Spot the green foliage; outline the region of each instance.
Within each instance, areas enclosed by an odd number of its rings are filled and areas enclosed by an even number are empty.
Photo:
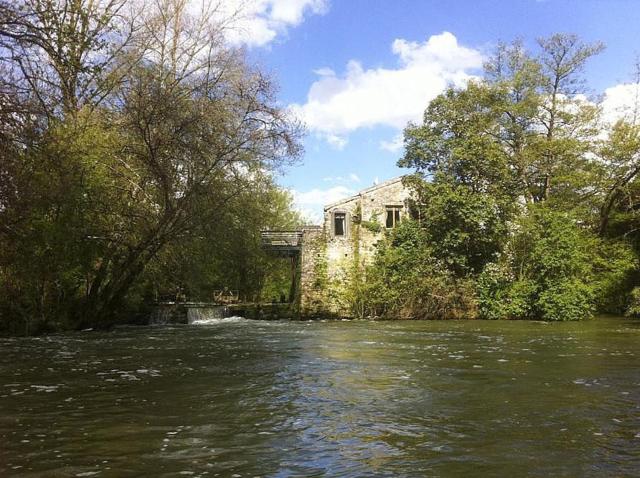
[[[360,225],[372,233],[376,234],[382,231],[382,226],[379,219],[379,214],[375,211],[367,222],[366,220],[360,220]]]
[[[624,314],[630,302],[632,289],[638,280],[639,264],[637,254],[629,241],[617,239],[598,239],[595,243],[591,256],[592,266],[592,280],[591,285],[593,289],[595,298],[594,302],[596,311],[617,314]]]
[[[537,291],[537,285],[532,280],[526,279],[513,280],[508,271],[496,264],[488,264],[482,274],[479,275],[477,282],[477,293],[480,318],[493,320],[500,319],[534,318],[533,306]]]
[[[540,292],[536,305],[538,312],[543,320],[554,321],[565,321],[582,320],[591,317],[594,309],[594,289],[580,279],[554,281],[545,289]]]
[[[476,314],[476,309],[472,285],[470,281],[457,277],[446,268],[443,262],[437,259],[433,253],[432,243],[426,231],[417,221],[403,220],[386,239],[379,244],[374,263],[365,269],[364,279],[358,290],[357,296],[363,316],[370,317],[435,319],[444,318],[473,318]]]
[[[514,205],[504,198],[476,191],[443,175],[437,175],[434,181],[430,183],[414,179],[412,183],[417,198],[422,227],[433,250],[433,255],[439,259],[449,271],[458,276],[479,272],[487,262],[493,260],[497,252],[500,251],[508,232],[508,219],[513,213]]]
[[[104,116],[96,114],[80,128],[72,121],[54,121],[39,143],[39,148],[15,153],[13,177],[24,184],[23,193],[14,198],[0,216],[5,234],[0,235],[0,313],[5,319],[0,326],[14,332],[33,333],[44,332],[73,326],[77,303],[86,292],[87,280],[98,257],[106,252],[102,232],[113,224],[114,218],[101,213],[105,202],[116,202],[117,198],[108,194],[110,186],[103,157],[113,148],[118,148],[117,136],[107,124]]]
[[[640,287],[634,287],[630,294],[630,298],[628,307],[625,312],[625,316],[636,317],[640,317]]]
[[[481,317],[490,319],[501,318],[555,320],[578,320],[590,317],[595,310],[611,310],[610,300],[617,296],[625,296],[629,276],[637,266],[634,255],[626,244],[606,242],[579,226],[575,218],[567,214],[544,207],[531,208],[514,226],[514,232],[507,245],[504,253],[496,263],[487,265],[477,281]]]
[[[299,155],[300,125],[277,106],[271,81],[234,51],[219,41],[221,32],[201,25],[214,25],[211,18],[194,19],[181,2],[172,0],[151,5],[147,15],[125,20],[121,2],[64,1],[60,2],[8,2],[2,9],[12,28],[0,31],[0,40],[7,51],[0,86],[8,89],[11,106],[0,110],[0,329],[28,334],[68,328],[106,327],[130,317],[144,302],[164,293],[181,291],[193,298],[207,299],[215,288],[238,289],[244,297],[255,297],[263,287],[282,287],[283,265],[274,268],[259,246],[261,228],[291,228],[300,221],[291,211],[291,197],[276,186],[272,173]],[[38,58],[38,62],[18,63],[22,57]],[[169,33],[159,36],[147,33],[161,30]]]
[[[629,291],[638,281],[637,255],[640,248],[637,214],[640,192],[637,177],[640,170],[640,152],[637,126],[621,122],[607,130],[599,120],[597,107],[580,99],[585,90],[580,74],[587,60],[601,51],[603,45],[582,43],[576,36],[558,34],[538,41],[538,53],[534,56],[519,41],[509,45],[500,44],[485,66],[485,77],[460,89],[450,88],[427,106],[422,124],[409,124],[405,130],[406,151],[398,165],[416,169],[416,174],[408,181],[415,191],[414,199],[431,253],[449,272],[475,285],[480,316],[489,319],[510,319],[576,320],[588,317],[596,311],[621,313],[629,301]]]
[[[247,189],[234,195],[225,207],[217,212],[215,221],[200,224],[195,234],[167,245],[158,258],[153,260],[142,278],[147,294],[172,295],[179,290],[192,300],[211,300],[212,291],[226,288],[238,291],[242,299],[254,300],[262,297],[270,301],[274,296],[279,299],[281,295],[289,296],[291,284],[291,263],[289,258],[271,257],[262,250],[260,231],[267,228],[290,230],[300,226],[300,219],[291,209],[291,198],[288,193],[277,188],[268,177],[258,178],[254,176],[252,185],[247,185]]]
[[[508,169],[506,156],[502,146],[489,132],[495,129],[496,114],[489,108],[495,98],[492,90],[484,85],[471,82],[465,90],[448,89],[445,93],[431,101],[424,115],[425,122],[421,125],[410,124],[404,131],[406,148],[405,156],[397,163],[403,167],[411,167],[432,177],[439,175],[446,176],[459,184],[467,186],[475,192],[484,192],[495,191],[511,181],[512,172]]]

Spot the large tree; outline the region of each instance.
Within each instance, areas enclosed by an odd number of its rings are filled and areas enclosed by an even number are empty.
[[[244,214],[235,199],[273,182],[270,172],[298,157],[300,127],[276,105],[273,82],[247,61],[242,51],[225,44],[224,30],[214,4],[193,15],[186,0],[166,0],[149,4],[135,18],[125,11],[125,2],[82,0],[25,0],[16,4],[2,3],[0,37],[7,52],[3,67],[11,71],[22,91],[13,103],[25,113],[3,115],[1,132],[16,139],[0,153],[9,158],[0,172],[0,240],[5,247],[0,256],[0,280],[8,284],[4,305],[17,298],[25,316],[41,316],[41,322],[65,316],[77,326],[111,323],[146,268],[165,248],[188,244],[196,237],[223,235],[233,217]]]
[[[602,123],[598,101],[590,96],[581,74],[587,61],[603,49],[601,43],[586,44],[573,35],[558,34],[539,40],[536,54],[527,51],[521,42],[500,45],[485,65],[485,75],[461,88],[450,88],[430,103],[420,124],[409,124],[405,131],[405,153],[398,165],[415,169],[416,174],[407,181],[413,186],[420,223],[431,243],[430,250],[455,276],[475,279],[481,298],[490,298],[492,313],[482,312],[486,317],[536,317],[556,320],[587,317],[595,307],[620,313],[637,264],[625,241],[600,241],[593,233],[620,238],[633,233],[637,207],[640,140],[637,126],[626,119],[609,128]],[[617,218],[615,233],[607,232],[613,215]]]

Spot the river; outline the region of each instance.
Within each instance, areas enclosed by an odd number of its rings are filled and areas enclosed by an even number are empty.
[[[110,477],[220,476],[229,477],[348,476],[352,477],[495,476],[515,477],[640,476],[640,321],[611,318],[575,323],[461,321],[423,322],[260,322],[234,318],[191,326],[124,328],[109,332],[81,332],[44,337],[0,339],[0,476],[39,477],[87,476]]]

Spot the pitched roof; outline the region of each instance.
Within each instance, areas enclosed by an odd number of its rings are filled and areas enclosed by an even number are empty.
[[[403,176],[399,176],[374,185],[368,188],[364,189],[360,191],[356,194],[342,199],[324,206],[324,211],[328,211],[327,210],[350,201],[364,194],[366,194],[376,190],[396,183],[401,181],[405,176],[404,174]]]

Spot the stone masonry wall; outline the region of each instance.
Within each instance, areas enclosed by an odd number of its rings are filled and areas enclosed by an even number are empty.
[[[341,295],[355,271],[361,271],[366,264],[372,262],[376,249],[376,243],[384,237],[387,206],[402,206],[401,217],[407,214],[406,200],[411,195],[398,178],[364,190],[357,195],[336,203],[325,208],[323,226],[304,227],[300,265],[300,315],[305,316],[332,315],[337,316],[348,316],[349,312]],[[333,232],[333,216],[335,212],[346,213],[346,235],[336,237]],[[370,226],[377,222],[378,230]]]
[[[401,217],[407,214],[407,208],[406,201],[410,195],[409,191],[402,183],[401,178],[398,178],[364,190],[356,196],[330,206],[325,209],[324,220],[324,229],[326,237],[326,262],[327,280],[329,284],[346,284],[349,280],[349,272],[355,270],[362,270],[364,265],[371,262],[375,254],[377,242],[385,235],[386,206],[403,206]],[[342,237],[332,235],[333,212],[343,212],[347,214],[347,234]],[[339,293],[329,287],[329,295],[325,304],[331,312],[338,315],[347,315],[348,311],[344,310],[344,305],[338,297]],[[363,221],[370,224],[378,222],[379,231],[373,231],[371,227],[362,226]]]
[[[300,314],[303,316],[311,316],[316,315],[322,312],[324,308],[325,280],[324,282],[326,258],[325,260],[326,239],[324,232],[321,226],[303,228],[302,246],[300,264]]]

